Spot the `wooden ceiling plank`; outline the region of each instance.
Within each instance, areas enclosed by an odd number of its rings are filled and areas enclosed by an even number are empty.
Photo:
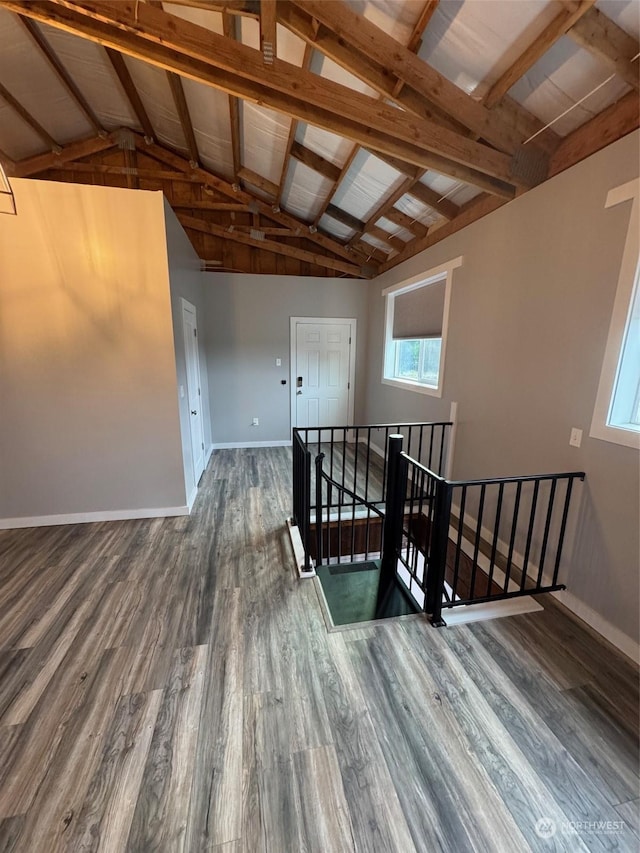
[[[271,240],[262,240],[256,239],[241,231],[237,231],[232,227],[219,226],[197,218],[182,214],[178,217],[184,227],[243,244],[266,251],[291,257],[321,266],[359,278],[364,276],[363,270],[359,267],[339,260]]]
[[[486,107],[490,108],[498,102],[519,79],[527,73],[530,69],[594,4],[596,0],[580,0],[580,2],[567,4],[505,72],[500,77],[492,86],[483,101]]]
[[[173,99],[179,118],[181,126],[188,150],[191,163],[195,165],[199,164],[199,155],[197,144],[188,106],[184,92],[182,81],[179,75],[171,71],[167,71],[167,76]]]
[[[60,149],[59,153],[49,152],[24,159],[16,162],[15,167],[15,173],[17,177],[28,177],[61,165],[117,146],[117,134],[109,134],[105,137],[92,137],[67,144]]]
[[[263,61],[265,65],[272,65],[277,54],[277,38],[276,15],[276,0],[260,0],[260,47],[263,57]]]
[[[338,0],[290,0],[293,4],[314,17],[339,38],[357,50],[366,54],[394,75],[482,138],[486,139],[501,150],[513,153],[520,141],[514,139],[509,129],[487,109],[385,32]]]
[[[238,99],[232,95],[228,95],[230,127],[230,134],[232,149],[234,176],[238,180],[238,173],[242,166],[241,134],[240,127],[240,103]],[[236,39],[236,17],[225,11],[222,16],[223,22],[223,32],[226,37],[232,40]]]
[[[640,49],[638,41],[621,28],[595,7],[592,7],[575,23],[568,33],[569,37],[581,46],[603,61],[620,77],[635,89],[639,89],[640,72],[637,58],[633,61]]]
[[[160,162],[170,166],[181,172],[194,175],[203,184],[238,202],[244,203],[282,225],[295,229],[300,229],[300,236],[317,243],[325,249],[351,262],[359,261],[349,249],[333,239],[323,234],[319,231],[311,232],[308,225],[299,221],[295,217],[283,210],[274,210],[273,206],[243,190],[211,172],[200,167],[193,170],[185,159],[157,144],[144,146],[143,151]],[[145,144],[138,138],[141,144]]]
[[[156,135],[143,103],[127,67],[124,57],[118,51],[107,46],[105,46],[106,53],[132,109],[149,142],[155,140]]]
[[[9,105],[20,117],[40,138],[52,151],[58,152],[63,148],[22,105],[1,83],[0,86],[0,97],[6,101]]]
[[[278,185],[246,167],[243,167],[238,174],[239,179],[257,188],[276,199],[279,189]]]
[[[53,49],[48,42],[36,23],[22,15],[17,16],[42,54],[54,71],[60,81],[93,128],[97,134],[105,134],[105,130],[97,116],[69,73],[66,69]]]
[[[616,102],[564,138],[563,142],[551,160],[550,167],[550,176],[557,174],[575,164],[627,134],[637,129],[640,125],[640,103],[636,91],[631,91]]]
[[[337,181],[341,174],[341,169],[333,163],[329,161],[297,142],[294,142],[290,152],[292,157],[333,182]]]
[[[255,56],[260,53],[146,4],[140,4],[137,21],[132,4],[95,0],[70,8],[61,0],[35,0],[26,7],[20,7],[25,14],[114,47],[168,69],[227,91],[262,102],[271,107],[426,168],[433,168],[462,180],[481,185],[483,189],[509,195],[514,185],[527,185],[514,172],[509,156],[433,123],[413,118],[359,93],[278,60],[265,81],[264,71],[257,69]],[[13,9],[17,0],[1,0],[0,6]],[[226,69],[237,68],[237,74]]]

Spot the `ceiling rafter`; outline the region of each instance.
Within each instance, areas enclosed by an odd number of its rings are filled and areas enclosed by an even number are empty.
[[[277,54],[277,38],[276,15],[276,0],[260,0],[260,47],[263,57],[263,61],[265,65],[272,65]]]
[[[20,117],[40,138],[52,151],[60,151],[62,147],[48,132],[0,82],[0,98],[4,99],[9,105]]]
[[[279,190],[278,185],[252,170],[244,166],[237,175],[244,184],[249,184],[265,193],[274,199],[276,198]]]
[[[171,71],[167,71],[167,76],[170,87],[173,100],[179,117],[180,123],[187,147],[191,163],[196,165],[200,162],[196,139],[183,86],[182,81],[179,75]]]
[[[28,7],[20,7],[25,14],[116,48],[182,75],[260,102],[266,105],[420,166],[433,169],[510,198],[515,187],[528,188],[538,177],[523,167],[531,152],[525,152],[521,161],[426,120],[408,116],[369,97],[278,60],[265,78],[259,52],[145,4],[141,4],[136,19],[133,5],[96,0],[71,6],[66,0],[33,0]],[[0,5],[12,9],[17,5],[17,0],[1,0]]]
[[[98,135],[106,133],[105,129],[95,113],[69,73],[35,22],[21,15],[17,15],[19,20],[28,33],[42,55],[54,71],[60,81],[94,130]]]
[[[316,253],[271,240],[259,239],[237,229],[233,226],[225,227],[183,214],[178,214],[183,227],[254,247],[261,250],[283,255],[357,277],[370,277],[372,270],[368,274],[360,267],[322,254]]]
[[[638,41],[627,33],[596,8],[592,6],[572,27],[568,33],[570,38],[604,62],[607,66],[636,90],[640,87],[640,75],[637,56],[640,49]]]
[[[427,0],[414,26],[410,37],[406,46],[408,50],[416,54],[418,53],[422,44],[422,38],[427,27],[430,21],[438,7],[440,0]],[[398,96],[404,87],[404,81],[398,79],[391,93],[394,98]]]
[[[339,178],[342,170],[336,165],[315,152],[295,141],[291,148],[290,153],[292,157],[333,182]]]
[[[282,197],[288,172],[294,144],[297,144],[295,140],[299,124],[298,120],[294,118],[291,121],[289,131],[281,173],[278,192],[276,198],[276,205],[280,206],[282,202]],[[304,52],[302,66],[303,70],[309,70],[313,54],[313,46],[307,43]]]
[[[117,76],[126,97],[138,121],[144,132],[146,138],[150,141],[155,140],[156,136],[153,127],[140,96],[134,83],[126,64],[124,57],[116,50],[109,47],[105,47],[108,58]]]
[[[484,104],[489,108],[496,104],[521,77],[525,75],[530,68],[592,7],[596,0],[581,0],[576,3],[567,4],[491,87],[483,100]]]
[[[240,120],[240,102],[238,98],[232,95],[228,95],[230,130],[233,164],[233,170],[234,178],[238,181],[238,174],[242,166],[242,154]],[[222,15],[223,23],[223,32],[225,36],[231,40],[236,40],[237,32],[236,17],[225,11]]]

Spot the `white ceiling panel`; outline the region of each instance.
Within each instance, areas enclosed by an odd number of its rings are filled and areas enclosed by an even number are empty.
[[[370,213],[378,204],[381,197],[396,188],[405,178],[397,171],[373,155],[360,149],[334,197],[333,203],[347,212],[365,221]]]
[[[332,182],[315,171],[292,158],[287,174],[283,196],[283,204],[287,211],[308,222],[314,221],[322,206],[324,200],[327,196],[332,186]]]
[[[242,148],[242,157],[243,165],[276,184],[280,181],[291,121],[288,117],[267,108],[258,106],[244,101],[241,106]]]

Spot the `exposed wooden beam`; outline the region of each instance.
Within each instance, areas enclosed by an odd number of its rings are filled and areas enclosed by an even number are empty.
[[[251,17],[255,19],[259,18],[259,0],[170,0],[173,5],[183,6],[202,9],[202,10],[219,12],[223,14],[231,14],[237,16],[242,16]]]
[[[294,142],[291,148],[291,156],[295,159],[322,175],[333,182],[337,181],[340,176],[342,169],[309,149],[296,142]]]
[[[392,206],[384,214],[385,218],[408,231],[417,237],[425,237],[429,228],[423,224]]]
[[[238,180],[238,173],[242,166],[241,136],[240,125],[240,104],[239,99],[232,95],[228,95],[230,127],[230,135],[232,148],[233,166],[234,177]],[[226,12],[222,14],[223,22],[223,32],[226,37],[232,40],[236,40],[236,17]]]
[[[408,244],[400,238],[392,235],[384,229],[378,226],[369,225],[366,233],[376,238],[384,243],[388,243],[396,252],[403,252]]]
[[[418,53],[421,45],[424,32],[435,12],[439,4],[439,0],[427,0],[418,19],[413,28],[411,35],[407,44],[407,49],[414,53]],[[393,98],[398,96],[404,86],[403,80],[397,80],[392,93]]]
[[[640,49],[638,41],[621,28],[595,7],[586,12],[573,26],[568,33],[572,40],[589,51],[607,64],[611,70],[637,90],[639,89],[640,72],[637,58],[633,61]]]
[[[342,181],[348,172],[360,149],[359,145],[355,145],[340,172],[316,216],[314,223],[317,226],[329,207],[336,192]]]
[[[333,239],[323,234],[319,231],[313,232],[309,230],[309,226],[282,210],[274,210],[272,205],[254,196],[211,172],[200,167],[193,170],[184,158],[156,144],[145,146],[143,142],[137,137],[146,154],[180,172],[192,176],[204,185],[208,186],[238,203],[243,203],[280,224],[293,229],[300,229],[300,235],[316,243],[326,250],[353,263],[359,261],[352,251]]]
[[[465,211],[461,213],[454,219],[435,230],[428,233],[423,239],[419,238],[405,245],[404,249],[397,255],[393,257],[379,267],[379,274],[383,273],[462,229],[504,205],[507,201],[491,196],[485,195],[469,205]]]
[[[208,210],[214,212],[249,212],[249,205],[238,203],[196,200],[190,201],[182,201],[171,205],[174,210],[183,209]]]
[[[154,130],[145,108],[135,85],[127,67],[124,58],[118,51],[106,46],[105,47],[106,53],[115,72],[132,109],[147,139],[152,141],[156,138]]]
[[[179,218],[183,227],[188,228],[218,237],[251,246],[261,250],[283,255],[357,277],[367,277],[365,272],[362,268],[325,255],[311,252],[271,240],[263,239],[256,239],[243,231],[236,230],[232,227],[224,227],[180,213]]]
[[[579,2],[567,4],[526,49],[499,78],[490,89],[484,99],[484,104],[489,108],[496,104],[519,79],[580,19],[594,4],[596,0],[579,0]]]
[[[283,162],[279,184],[279,188],[276,200],[276,205],[280,206],[290,163],[291,158],[291,154],[299,124],[298,120],[294,118],[291,120],[285,153],[283,158]],[[305,51],[303,56],[302,69],[309,70],[313,53],[313,46],[308,43],[305,46]]]
[[[278,185],[244,166],[239,172],[238,176],[243,182],[248,183],[276,199],[279,189]]]
[[[50,152],[23,159],[15,164],[15,176],[20,177],[28,177],[59,166],[64,164],[117,146],[117,134],[113,133],[103,137],[91,137],[70,143],[62,147],[58,153]]]
[[[407,191],[407,193],[433,209],[447,220],[452,220],[458,215],[459,209],[457,205],[448,199],[442,198],[442,194],[435,191],[426,185],[418,181],[413,184]]]
[[[4,86],[0,83],[0,98],[4,99],[9,105],[20,117],[40,138],[52,151],[60,152],[61,146]]]
[[[272,65],[277,54],[277,37],[276,14],[276,0],[260,0],[260,46],[263,57],[263,61],[265,65]]]
[[[366,54],[400,80],[431,101],[462,124],[503,151],[513,152],[519,143],[510,129],[484,107],[388,34],[338,0],[290,0],[293,4],[312,16],[345,42],[357,50]]]
[[[636,91],[633,90],[567,136],[552,159],[550,165],[550,175],[552,176],[570,167],[636,129],[640,126],[640,102]]]
[[[25,14],[114,47],[188,77],[263,103],[273,108],[326,128],[388,154],[480,186],[488,191],[512,196],[514,186],[530,186],[531,178],[508,156],[433,123],[411,117],[359,93],[278,60],[265,78],[259,52],[198,26],[174,17],[148,4],[137,5],[137,18],[131,4],[94,0],[72,8],[62,4],[66,0],[33,0],[28,7],[20,7]],[[1,5],[9,9],[18,5],[16,0],[2,0]]]
[[[359,250],[368,260],[373,259],[376,263],[381,264],[386,262],[389,255],[365,240],[360,240],[355,243],[355,245]]]
[[[334,205],[329,205],[326,211],[326,214],[339,222],[356,231],[362,231],[364,227],[364,223],[356,217]]]
[[[168,71],[167,76],[173,99],[179,118],[181,126],[188,150],[191,163],[195,164],[199,164],[199,155],[197,144],[181,78],[178,74]]]
[[[93,128],[97,134],[104,134],[105,130],[97,116],[47,40],[35,22],[19,14],[18,18],[29,34],[46,60],[54,71],[60,81]]]
[[[286,27],[386,97],[392,98],[398,79],[385,68],[363,52],[358,51],[338,37],[327,28],[319,25],[310,15],[289,3],[278,4],[278,20]],[[491,111],[510,131],[513,148],[542,128],[544,124],[512,99],[506,97]],[[451,118],[445,110],[438,107],[430,100],[408,86],[404,86],[394,99],[404,110],[417,116],[426,118],[461,133],[470,134],[468,128]],[[549,128],[535,140],[540,148],[550,153],[557,147],[561,138]]]
[[[96,175],[112,175],[127,176],[131,171],[129,166],[112,163],[86,163],[69,162],[58,164],[53,164],[49,168],[56,171],[67,172],[75,172],[79,174]],[[150,181],[168,181],[180,183],[201,184],[200,179],[195,176],[183,174],[168,170],[141,168],[136,167],[135,173],[138,178]]]

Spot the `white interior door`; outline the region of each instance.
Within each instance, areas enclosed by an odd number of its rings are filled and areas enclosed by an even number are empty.
[[[355,331],[355,321],[345,320],[308,320],[304,318],[292,318],[292,338],[295,330],[295,357],[292,361],[293,370],[292,383],[295,402],[293,408],[294,425],[300,427],[312,427],[330,425],[345,425],[353,418],[351,402],[351,386],[353,370],[352,348]]]
[[[189,423],[190,427],[194,482],[197,485],[204,470],[204,460],[205,456],[203,422],[201,408],[201,393],[198,346],[196,312],[195,307],[183,299],[183,324],[189,412]]]

